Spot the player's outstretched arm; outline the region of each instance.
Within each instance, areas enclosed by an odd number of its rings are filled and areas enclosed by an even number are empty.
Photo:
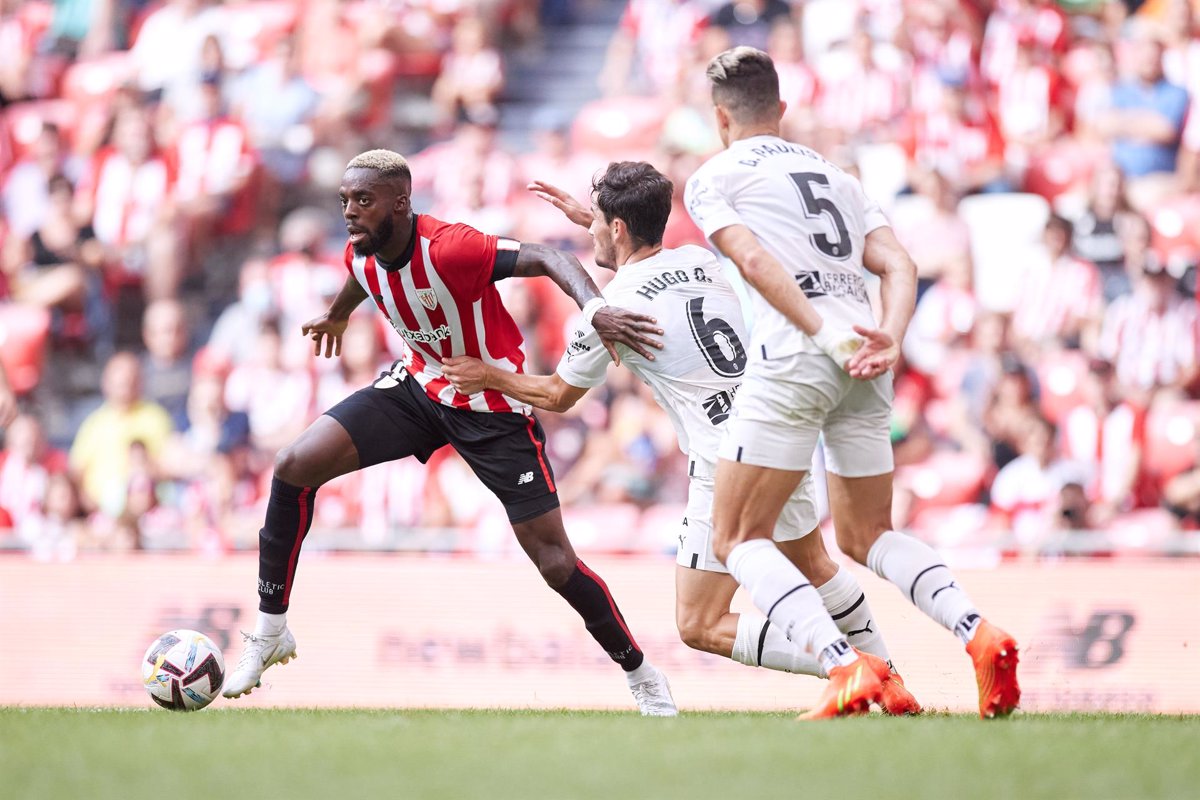
[[[341,340],[346,328],[350,315],[368,295],[355,278],[349,277],[325,314],[307,322],[302,327],[302,333],[314,340],[314,355],[320,356],[324,345],[324,357],[341,356]]]
[[[594,214],[591,208],[578,201],[563,189],[546,182],[535,180],[527,185],[527,189],[562,212],[571,222],[585,228],[590,228],[594,220]]]
[[[845,369],[849,360],[862,343],[862,339],[849,330],[840,330],[827,325],[784,266],[764,248],[752,231],[745,225],[736,224],[719,229],[710,238],[714,245],[736,265],[747,282],[794,325],[813,339],[814,343],[840,366]]]
[[[648,360],[655,360],[651,350],[664,347],[658,337],[663,335],[654,318],[619,308],[608,306],[598,288],[577,258],[566,252],[540,244],[522,243],[513,275],[517,277],[548,276],[579,305],[585,318],[595,329],[614,362],[620,365],[620,358],[615,345],[623,344]]]
[[[864,344],[850,359],[846,369],[852,377],[870,380],[892,368],[899,356],[900,347],[915,308],[917,267],[890,227],[882,227],[874,230],[866,236],[863,264],[866,268],[881,278],[882,319],[878,329],[872,330],[856,326],[855,331],[865,338]]]
[[[443,374],[460,393],[470,395],[488,389],[499,391],[505,395],[543,410],[561,413],[571,408],[587,392],[587,388],[575,387],[565,382],[557,373],[547,376],[512,373],[500,370],[472,357],[458,356],[444,359],[441,365]]]

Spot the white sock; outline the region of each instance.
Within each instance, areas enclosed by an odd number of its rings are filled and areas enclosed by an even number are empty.
[[[916,538],[894,531],[885,531],[868,551],[867,564],[874,572],[897,586],[911,602],[927,615],[949,630],[956,632],[961,638],[965,634],[957,632],[955,627],[969,615],[979,615],[971,600],[955,581],[952,573],[933,549]],[[966,634],[973,635],[975,626],[971,624]]]
[[[652,665],[649,660],[644,658],[642,664],[634,670],[625,673],[628,684],[631,688],[637,684],[642,683],[655,677],[658,672],[657,668]]]
[[[823,605],[820,596],[807,579],[769,539],[752,539],[734,547],[725,563],[729,571],[748,592],[754,604],[793,643],[806,652],[818,656],[831,645],[845,640]]]
[[[851,572],[845,568],[840,568],[833,578],[817,588],[830,615],[837,626],[855,648],[879,657],[892,666],[890,656],[877,622],[873,618],[870,606],[860,585]]]
[[[270,614],[260,611],[258,614],[254,635],[273,636],[281,634],[286,627],[286,613],[280,614]]]
[[[825,679],[828,675],[816,659],[788,640],[781,630],[759,614],[743,613],[739,617],[731,659],[751,667],[760,667],[797,674],[811,675]]]

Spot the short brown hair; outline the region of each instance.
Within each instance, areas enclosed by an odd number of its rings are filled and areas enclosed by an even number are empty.
[[[668,178],[647,162],[611,162],[605,172],[593,180],[593,194],[595,203],[607,222],[619,218],[626,224],[633,239],[640,246],[660,244],[672,208],[673,184]]]
[[[714,57],[707,67],[706,74],[712,85],[712,97],[714,103],[723,107],[739,122],[759,122],[773,120],[778,113],[780,98],[778,75],[771,58],[767,53],[751,47],[739,46],[723,52]]]

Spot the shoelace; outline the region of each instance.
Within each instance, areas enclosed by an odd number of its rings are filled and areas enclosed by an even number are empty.
[[[652,679],[635,685],[632,689],[632,693],[639,707],[643,704],[647,704],[655,708],[661,708],[666,707],[665,699],[661,697],[660,685],[657,680]]]
[[[257,668],[259,656],[258,654],[267,643],[265,639],[254,634],[240,631],[245,645],[241,656],[238,663],[238,671],[248,666]]]

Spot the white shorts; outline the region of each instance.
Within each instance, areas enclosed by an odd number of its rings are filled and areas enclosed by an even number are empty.
[[[727,573],[727,569],[715,556],[712,549],[712,508],[714,489],[712,465],[705,466],[703,462],[691,461],[691,476],[686,514],[680,529],[677,562],[680,566],[712,572]],[[784,507],[776,524],[773,539],[779,542],[797,540],[812,532],[818,525],[815,497],[811,475],[806,475]]]
[[[890,371],[870,381],[855,380],[825,355],[796,354],[775,359],[752,360],[734,402],[731,417],[727,423],[719,452],[720,458],[758,466],[793,471],[811,471],[813,452],[822,433],[827,470],[843,477],[868,477],[892,472],[894,465],[890,429],[893,389]]]

